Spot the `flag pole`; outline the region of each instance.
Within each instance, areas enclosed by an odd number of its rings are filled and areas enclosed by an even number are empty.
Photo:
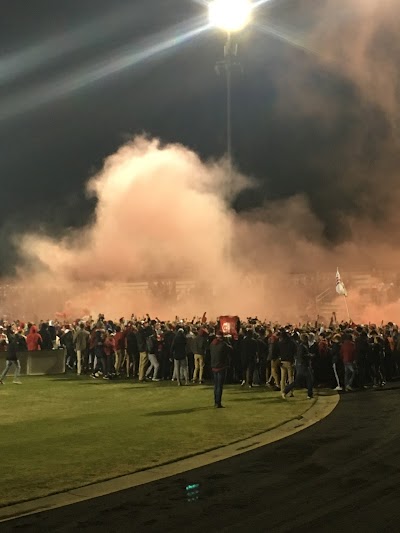
[[[347,292],[343,282],[340,276],[339,270],[337,266],[336,279],[336,291],[343,296],[345,300],[345,304],[349,322],[350,324],[350,315],[347,302]]]
[[[347,296],[345,295],[343,295],[345,302],[348,317],[348,321],[350,325],[350,317],[349,310],[347,302]]]

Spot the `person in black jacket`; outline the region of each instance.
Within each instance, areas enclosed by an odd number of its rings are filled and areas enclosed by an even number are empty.
[[[208,343],[208,335],[206,330],[201,327],[193,341],[194,357],[194,371],[192,380],[194,384],[199,378],[199,384],[201,384],[203,380],[203,375],[205,363],[205,357],[207,349]]]
[[[49,325],[46,323],[42,323],[40,327],[39,334],[40,334],[42,338],[42,342],[41,349],[44,350],[52,350],[53,348],[53,344],[49,330]]]
[[[168,325],[165,329],[163,336],[163,342],[161,358],[161,378],[165,380],[171,379],[173,370],[172,365],[172,347],[173,341],[175,337],[175,333],[172,325]]]
[[[134,328],[132,324],[128,324],[126,330],[126,374],[128,378],[130,373],[130,369],[132,366],[132,377],[135,378],[138,372],[139,366],[139,352],[138,343],[136,335],[136,328]]]
[[[73,371],[76,360],[76,355],[74,345],[73,333],[69,325],[66,325],[63,333],[60,339],[61,345],[65,346],[66,352],[66,366]]]
[[[222,401],[223,386],[225,381],[226,374],[226,370],[229,364],[229,353],[231,349],[224,339],[222,331],[218,331],[215,339],[211,342],[210,346],[211,366],[214,378],[214,406],[217,408],[223,408]]]
[[[95,346],[94,351],[96,359],[96,366],[93,370],[91,377],[95,379],[101,377],[101,375],[106,376],[106,356],[104,348],[106,336],[105,330],[100,328],[96,328],[94,339],[95,341]]]
[[[18,344],[16,336],[15,336],[10,328],[7,332],[8,343],[7,348],[6,366],[0,377],[0,385],[4,384],[3,380],[7,374],[11,366],[13,365],[15,366],[15,370],[13,384],[21,384],[19,378],[21,367],[19,359],[17,354]]]
[[[269,330],[267,344],[268,342],[267,368],[266,371],[266,384],[276,390],[280,391],[280,365],[281,363],[279,357],[279,340],[278,336],[274,334],[272,330]],[[273,385],[271,384],[272,380],[275,381]]]
[[[26,351],[27,351],[27,344],[25,336],[19,331],[18,330],[15,334],[15,337],[17,345],[17,352]]]
[[[356,362],[358,373],[359,387],[366,387],[367,383],[371,380],[370,376],[368,374],[368,369],[369,363],[368,359],[369,349],[369,342],[367,333],[364,329],[358,328],[358,335],[355,340],[356,356]]]
[[[286,399],[286,395],[290,392],[292,392],[295,387],[300,388],[306,385],[308,394],[307,399],[313,399],[313,378],[311,368],[311,355],[309,351],[309,338],[307,334],[302,334],[300,337],[300,342],[297,347],[297,351],[295,359],[296,375],[295,381],[287,385],[281,392],[283,399]]]
[[[267,371],[267,367],[268,347],[266,336],[266,332],[264,328],[259,328],[259,336],[257,340],[258,345],[259,363],[259,367],[260,379],[262,383],[267,383],[268,379],[266,376]]]
[[[341,360],[340,351],[341,336],[339,334],[335,334],[332,339],[332,343],[330,349],[330,353],[332,364],[332,366],[337,385],[334,390],[341,391],[344,389],[341,385],[339,374],[343,374],[342,369],[343,365]]]
[[[250,389],[252,388],[254,371],[258,357],[258,345],[257,341],[253,337],[253,330],[247,329],[244,337],[241,342],[241,358],[243,375],[243,379],[241,385],[243,386],[247,383]]]
[[[373,387],[375,388],[383,386],[386,382],[385,371],[385,351],[384,340],[380,336],[376,335],[377,336],[372,337],[370,345],[370,358],[372,367],[373,381]]]

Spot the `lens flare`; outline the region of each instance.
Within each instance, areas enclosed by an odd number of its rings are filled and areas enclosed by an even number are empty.
[[[245,27],[250,22],[253,5],[249,0],[213,0],[209,5],[209,19],[212,26],[216,27],[228,32],[234,32],[239,31]]]

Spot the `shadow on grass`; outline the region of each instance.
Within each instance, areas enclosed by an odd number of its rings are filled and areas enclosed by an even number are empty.
[[[249,388],[243,389],[233,389],[229,387],[228,389],[228,386],[225,390],[229,391],[229,394],[242,395],[244,396],[249,395],[253,396],[257,395],[258,396],[267,396],[265,395],[271,396],[277,394],[279,394],[279,390],[278,392],[271,391],[267,389],[247,389]]]
[[[229,398],[230,403],[231,402],[250,402],[250,401],[262,403],[278,402],[282,402],[282,398],[279,396],[280,397],[275,397],[263,398],[259,396],[254,397],[253,395],[253,397],[249,397],[245,398],[246,397],[240,398]]]
[[[136,385],[142,388],[143,384],[131,380],[125,379],[110,379],[106,380],[102,378],[93,378],[89,375],[75,376],[71,376],[51,379],[51,381],[56,382],[74,382],[80,385],[93,384],[100,383],[104,383],[106,382],[116,384],[125,384]],[[151,384],[154,386],[155,384]]]
[[[152,412],[144,414],[143,416],[150,417],[174,415],[185,414],[189,414],[194,412],[203,411],[207,410],[214,409],[213,407],[196,407],[194,408],[190,408],[177,410]]]
[[[67,377],[63,377],[51,379],[51,381],[56,382],[74,382],[85,383],[89,381],[85,379],[87,377],[85,376],[81,377],[73,376],[65,376]]]

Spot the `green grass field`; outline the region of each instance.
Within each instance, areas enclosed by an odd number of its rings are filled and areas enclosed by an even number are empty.
[[[23,385],[14,385],[10,376],[0,390],[1,413],[0,420],[0,455],[3,464],[0,487],[0,506],[55,493],[126,474],[192,455],[254,435],[301,415],[310,407],[310,402],[306,400],[304,391],[297,393],[295,398],[285,402],[278,393],[269,391],[264,387],[244,389],[239,386],[227,386],[222,400],[227,409],[213,409],[213,388],[209,385],[194,385],[179,387],[174,383],[150,383],[142,384],[126,381],[93,380],[87,377],[61,377],[22,377]]]

